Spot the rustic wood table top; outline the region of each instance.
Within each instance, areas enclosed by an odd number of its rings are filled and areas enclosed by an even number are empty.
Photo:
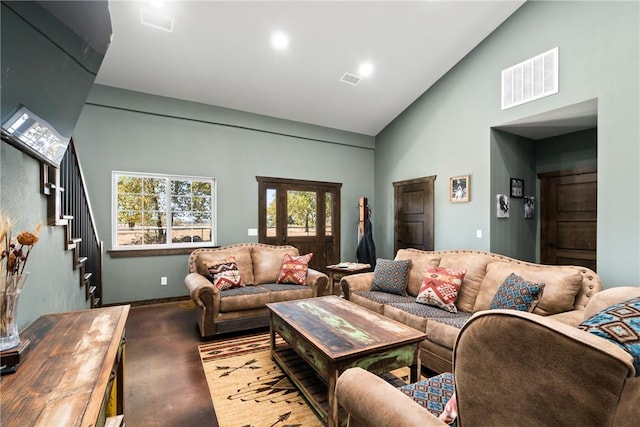
[[[129,305],[47,315],[41,316],[21,333],[21,337],[31,341],[29,352],[19,366],[16,373],[2,377],[0,384],[0,406],[2,426],[94,426],[103,424],[105,396],[111,378],[115,360],[124,335],[124,329],[129,310]]]

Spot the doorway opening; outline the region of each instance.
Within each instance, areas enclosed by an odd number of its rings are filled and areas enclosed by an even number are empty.
[[[490,251],[536,263],[582,265],[595,270],[596,263],[598,131],[597,126],[597,98],[501,125],[491,128],[491,195],[509,194],[510,179],[517,178],[524,183],[524,198],[511,198],[510,203],[510,213],[508,218],[498,218],[494,203],[491,214]]]

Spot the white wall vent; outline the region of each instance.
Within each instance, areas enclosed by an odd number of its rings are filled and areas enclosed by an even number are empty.
[[[165,31],[169,32],[173,32],[173,20],[159,15],[154,14],[144,10],[141,10],[141,23],[148,26]]]
[[[516,106],[530,101],[558,93],[558,47],[506,69],[502,71],[502,83],[501,106],[502,110]]]
[[[361,79],[359,76],[353,74],[347,73],[345,73],[340,80],[341,82],[353,85],[355,86],[358,85]]]

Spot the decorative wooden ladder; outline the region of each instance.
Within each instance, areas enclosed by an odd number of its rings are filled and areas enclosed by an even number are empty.
[[[59,168],[42,163],[41,172],[41,192],[48,196],[47,211],[48,225],[55,226],[59,225],[65,227],[65,250],[73,250],[73,270],[79,270],[80,286],[85,288],[85,296],[87,300],[91,299],[91,308],[102,307],[102,270],[103,242],[99,239],[91,206],[87,192],[83,174],[73,139],[72,139]]]

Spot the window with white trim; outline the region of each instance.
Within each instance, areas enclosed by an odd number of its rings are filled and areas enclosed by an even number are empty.
[[[215,180],[211,178],[187,176],[177,176],[113,171],[112,176],[112,249],[156,249],[215,245]]]

